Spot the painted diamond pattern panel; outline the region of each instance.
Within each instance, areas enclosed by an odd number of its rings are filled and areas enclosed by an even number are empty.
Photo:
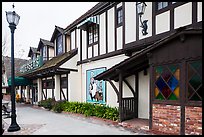
[[[179,70],[178,65],[170,65],[166,67],[162,66],[156,67],[156,72],[155,93],[155,98],[161,100],[178,100],[179,96],[179,85],[180,69]]]

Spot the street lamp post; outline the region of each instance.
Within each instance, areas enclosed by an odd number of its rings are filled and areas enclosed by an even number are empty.
[[[14,4],[11,6],[13,7],[13,11],[10,11],[6,12],[6,14],[7,22],[9,23],[9,27],[11,31],[11,110],[12,108],[11,113],[12,111],[11,116],[11,124],[8,129],[8,132],[11,132],[20,130],[20,126],[17,124],[16,120],[16,116],[15,101],[16,103],[15,98],[15,84],[14,77],[15,73],[14,68],[15,68],[14,63],[14,32],[16,28],[16,27],[18,24],[20,17],[14,10]]]

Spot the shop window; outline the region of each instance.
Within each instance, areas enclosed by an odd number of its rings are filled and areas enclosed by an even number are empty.
[[[201,92],[202,88],[202,62],[200,61],[192,61],[194,62],[189,62],[188,65],[188,69],[187,67],[188,71],[188,91],[187,96],[188,100],[193,101],[202,101],[202,90]]]
[[[156,77],[154,93],[155,93],[155,99],[160,100],[177,100],[179,99],[180,85],[179,87],[180,73],[180,69],[178,65],[170,65],[166,66],[159,66],[155,68],[156,72]]]

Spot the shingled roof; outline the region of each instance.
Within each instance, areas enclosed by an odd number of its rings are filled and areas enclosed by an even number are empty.
[[[69,60],[71,58],[77,54],[78,49],[77,49],[70,51],[58,56],[56,56],[49,60],[44,64],[40,67],[33,71],[29,73],[26,73],[19,75],[25,77],[33,76],[37,74],[39,74],[43,71],[45,71],[49,69],[49,70],[57,68],[65,62]]]

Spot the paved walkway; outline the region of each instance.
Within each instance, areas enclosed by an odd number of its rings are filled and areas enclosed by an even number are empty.
[[[31,105],[21,104],[17,104],[16,106],[17,122],[21,128],[21,130],[14,132],[7,132],[7,130],[10,124],[10,118],[4,119],[5,123],[5,129],[6,129],[3,135],[144,135],[147,133],[141,132],[134,132],[117,124],[111,124],[107,119],[107,121],[97,120],[97,118],[89,117],[89,118],[77,115],[77,114],[71,115],[73,114],[61,113],[57,113],[49,111],[44,109],[32,107]]]

